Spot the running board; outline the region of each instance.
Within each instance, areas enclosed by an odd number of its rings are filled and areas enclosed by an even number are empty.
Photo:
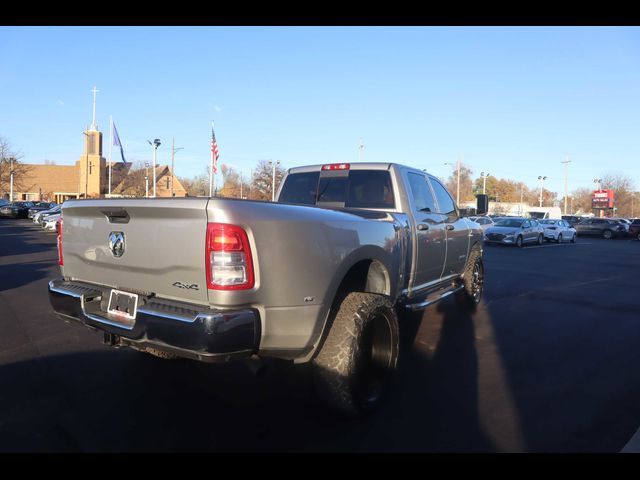
[[[423,302],[405,305],[405,309],[406,308],[412,311],[417,311],[422,310],[431,305],[456,292],[464,288],[464,285],[459,285],[434,298],[429,298]]]

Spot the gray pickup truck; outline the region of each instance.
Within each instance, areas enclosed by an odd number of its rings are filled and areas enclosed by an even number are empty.
[[[104,342],[115,347],[125,346],[164,357],[184,357],[207,362],[269,357],[311,363],[318,396],[329,406],[351,416],[367,412],[380,402],[398,361],[400,312],[421,309],[453,293],[461,308],[473,310],[481,299],[484,278],[482,232],[479,225],[461,216],[445,187],[434,177],[418,169],[391,163],[355,163],[308,166],[290,169],[280,187],[276,203],[226,198],[110,199],[68,201],[64,204],[57,242],[62,276],[49,283],[50,301],[57,316],[66,321],[76,321],[104,334]]]

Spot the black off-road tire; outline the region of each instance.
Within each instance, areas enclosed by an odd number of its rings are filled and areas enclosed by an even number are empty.
[[[345,297],[341,304],[325,341],[319,353],[313,361],[313,378],[317,396],[329,408],[347,417],[353,417],[368,413],[378,406],[384,397],[397,366],[399,346],[399,331],[397,313],[387,296],[375,294],[352,292]]]
[[[484,269],[482,257],[480,249],[473,249],[470,255],[461,278],[463,288],[456,292],[456,302],[459,308],[467,312],[473,312],[482,299],[484,280]]]

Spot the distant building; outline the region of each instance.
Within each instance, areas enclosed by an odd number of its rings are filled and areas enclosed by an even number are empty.
[[[97,198],[106,196],[109,191],[109,163],[102,155],[102,133],[96,129],[88,129],[85,133],[84,152],[75,165],[59,165],[25,164],[26,171],[20,182],[22,188],[18,190],[14,189],[14,200],[53,201],[60,203],[68,199],[79,198]],[[145,175],[136,175],[130,171],[132,163],[111,162],[112,186],[112,196],[134,195],[145,196]],[[173,197],[186,197],[186,191],[177,178],[172,175],[170,165],[156,165],[156,197],[171,197],[173,188]],[[153,172],[148,168],[149,195],[153,195]]]

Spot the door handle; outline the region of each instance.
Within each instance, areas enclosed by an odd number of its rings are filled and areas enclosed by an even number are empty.
[[[416,228],[418,229],[416,230],[424,231],[429,229],[429,227],[428,225],[423,223],[419,223]]]
[[[445,226],[445,229],[448,230],[454,230],[455,227],[453,225],[449,224]]]

